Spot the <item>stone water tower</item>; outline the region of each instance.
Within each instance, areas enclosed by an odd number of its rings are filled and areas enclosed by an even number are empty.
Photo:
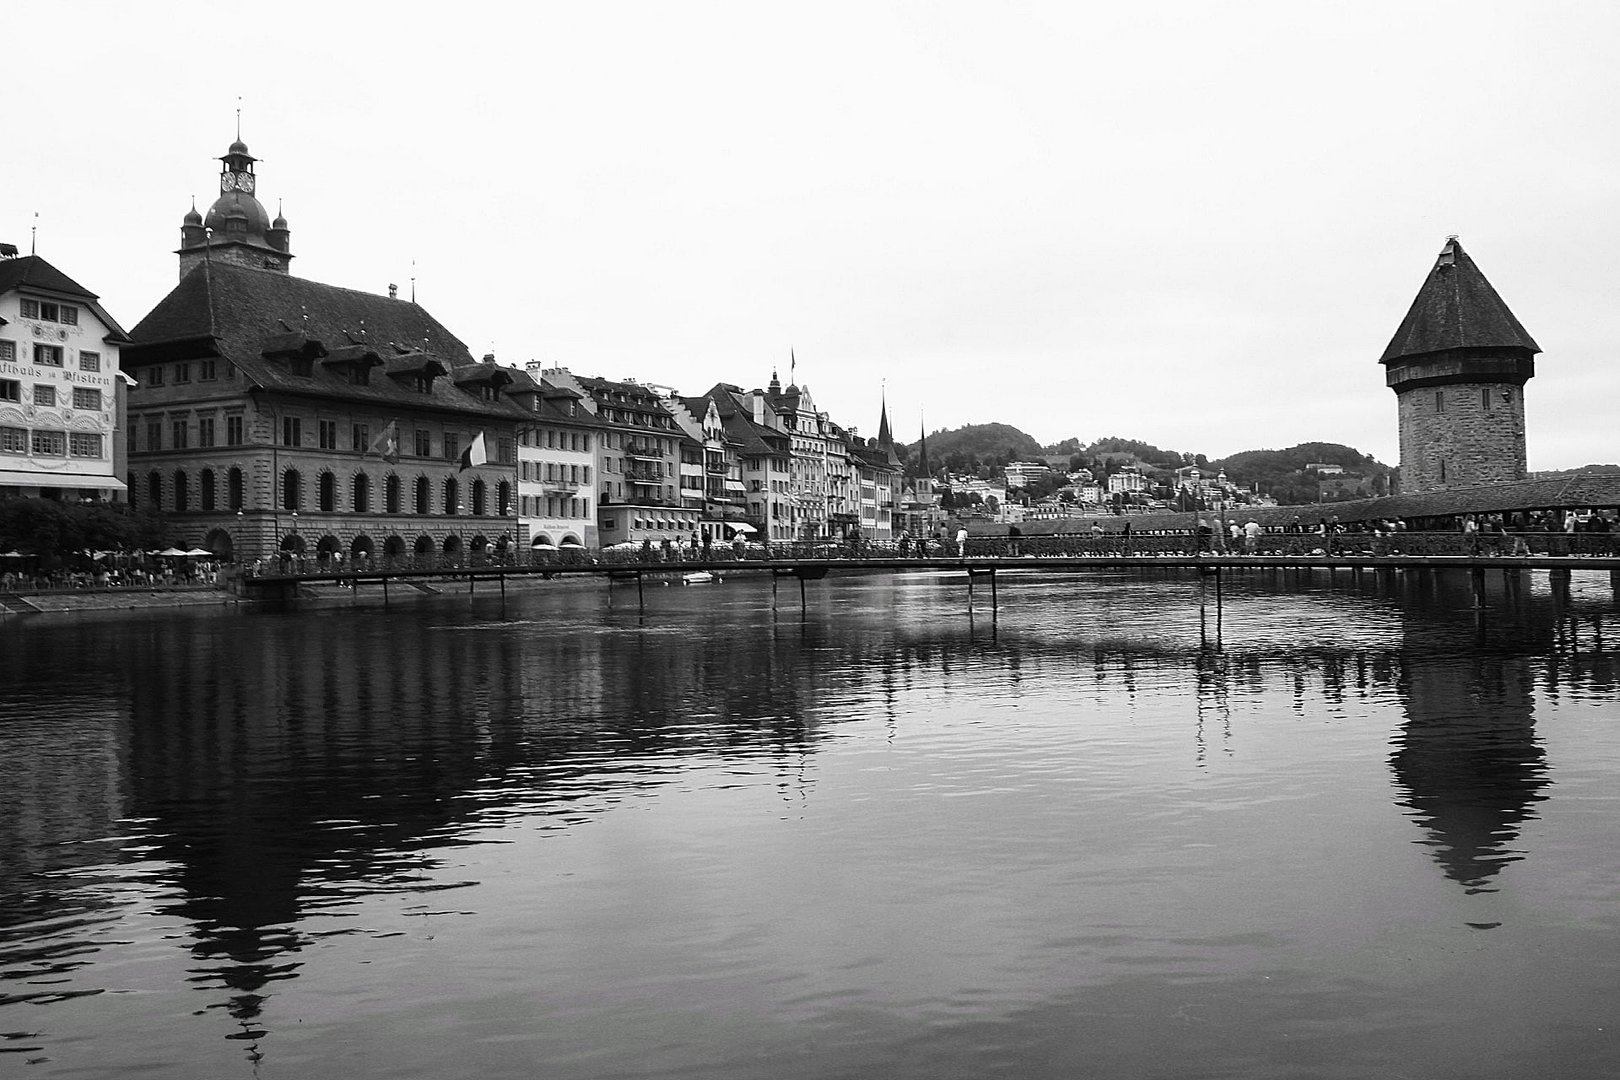
[[[1526,478],[1524,386],[1534,374],[1534,356],[1541,350],[1453,236],[1447,242],[1380,362],[1386,367],[1386,384],[1397,393],[1401,492],[1416,494]]]

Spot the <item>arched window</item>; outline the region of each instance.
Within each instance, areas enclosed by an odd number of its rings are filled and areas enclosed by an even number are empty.
[[[513,509],[512,505],[511,488],[509,483],[502,481],[497,486],[496,501],[497,499],[496,513],[503,516],[511,515]]]
[[[426,515],[430,513],[430,487],[428,479],[424,476],[419,476],[415,481],[414,512],[419,515]]]
[[[131,472],[126,474],[126,487],[128,500],[132,509],[136,506],[137,500],[137,486],[135,474]]]
[[[232,467],[227,474],[227,490],[228,508],[232,510],[244,510],[244,482],[242,470],[238,467]]]
[[[153,471],[148,478],[148,496],[153,510],[162,510],[162,478],[160,473]]]
[[[443,512],[447,515],[453,515],[457,513],[457,509],[459,493],[458,481],[454,477],[445,479],[443,489]]]
[[[353,478],[352,503],[353,510],[360,513],[368,512],[370,508],[370,483],[368,475],[364,473],[359,473]]]
[[[216,509],[215,475],[212,469],[204,469],[200,475],[200,508],[204,511],[212,511]]]
[[[474,515],[483,516],[486,512],[486,486],[482,478],[473,480],[472,489],[472,511]]]
[[[182,470],[176,470],[173,477],[174,487],[174,509],[178,512],[183,512],[189,510],[189,491],[187,474]]]
[[[287,469],[283,475],[282,488],[282,510],[294,510],[299,509],[301,502],[301,476],[297,469]]]
[[[320,474],[318,485],[318,506],[320,510],[329,512],[336,510],[336,478],[333,473],[326,471]]]
[[[390,514],[397,514],[402,512],[401,503],[402,497],[401,482],[398,476],[390,473],[385,482],[385,511]]]

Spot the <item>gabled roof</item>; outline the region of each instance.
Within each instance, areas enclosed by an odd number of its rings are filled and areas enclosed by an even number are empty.
[[[1521,348],[1533,354],[1542,351],[1453,236],[1448,240],[1406,316],[1379,361],[1384,364],[1402,358],[1464,348]]]
[[[440,408],[485,414],[525,415],[528,411],[505,401],[486,402],[445,380],[435,379],[425,393],[395,378],[373,377],[365,384],[354,384],[328,365],[316,365],[312,376],[296,376],[283,357],[300,354],[311,358],[333,354],[357,360],[370,353],[378,356],[388,377],[409,374],[441,375],[477,366],[466,346],[424,309],[413,302],[319,283],[278,272],[214,261],[197,265],[131,332],[135,344],[124,352],[124,366],[168,358],[183,344],[208,342],[213,352],[235,364],[252,383],[270,390],[304,393],[413,408]]]
[[[99,304],[99,297],[63,273],[37,254],[19,257],[0,259],[0,293],[21,289],[37,291],[54,295],[77,298],[90,307],[108,330],[108,338],[117,342],[128,341],[128,335]]]
[[[0,292],[8,291],[21,286],[25,286],[88,300],[95,300],[99,298],[36,254],[0,260]]]

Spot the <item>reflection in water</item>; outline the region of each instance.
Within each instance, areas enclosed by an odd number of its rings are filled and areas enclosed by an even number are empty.
[[[1220,806],[1242,753],[1268,725],[1312,721],[1353,729],[1394,701],[1403,714],[1389,757],[1399,804],[1423,830],[1443,873],[1473,894],[1494,891],[1553,780],[1535,720],[1563,696],[1613,693],[1616,663],[1597,646],[1600,604],[1523,586],[1493,590],[1485,618],[1473,606],[1468,579],[1429,575],[1230,582],[1222,650],[1200,645],[1190,583],[1173,575],[1004,583],[995,631],[966,615],[954,590],[890,577],[821,588],[817,613],[772,615],[760,589],[670,590],[665,609],[639,619],[584,588],[515,602],[511,622],[486,606],[220,617],[182,614],[127,623],[33,624],[36,634],[7,633],[8,655],[33,681],[0,695],[0,985],[13,1001],[100,990],[95,971],[111,947],[88,929],[143,902],[186,932],[187,980],[255,1064],[274,1044],[273,998],[308,976],[336,937],[395,934],[378,919],[377,899],[397,897],[411,915],[458,911],[487,884],[472,846],[510,843],[524,830],[577,839],[617,808],[655,807],[696,768],[724,767],[730,786],[769,783],[786,819],[815,819],[820,783],[848,790],[835,750],[875,730],[895,756],[933,725],[951,730],[938,755],[962,754],[963,791],[932,775],[923,791],[983,800],[1022,790],[1032,805],[1124,807],[1121,828],[1145,828],[1137,804],[1170,822]],[[1154,745],[1132,730],[1166,738],[1202,781],[1136,790],[1121,780]],[[882,880],[891,865],[918,857],[908,838],[861,837],[877,847],[840,846],[849,871]],[[1261,805],[1322,764],[1304,756],[1256,778],[1242,798]],[[1055,851],[1030,847],[1031,865],[1087,883],[1097,871],[1064,841]],[[1160,880],[1164,869],[1121,861],[1110,872]],[[1023,710],[1057,710],[1051,732],[1026,719]],[[1173,910],[1157,938],[1186,934]]]
[[[1530,671],[1521,659],[1471,658],[1456,662],[1415,662],[1407,667],[1403,696],[1410,719],[1398,735],[1390,761],[1405,805],[1429,832],[1435,857],[1448,877],[1466,886],[1470,892],[1486,890],[1489,880],[1507,864],[1524,856],[1514,847],[1520,825],[1534,816],[1532,808],[1549,782],[1543,750],[1535,735]]]

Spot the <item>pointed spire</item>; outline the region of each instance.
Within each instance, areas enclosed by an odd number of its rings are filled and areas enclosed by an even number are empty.
[[[881,448],[891,448],[893,444],[892,434],[886,410],[886,383],[880,398],[880,419],[877,438],[877,445]]]
[[[1407,314],[1381,358],[1382,363],[1456,349],[1511,348],[1526,349],[1532,354],[1542,351],[1461,246],[1456,236],[1449,237]]]
[[[925,422],[920,413],[919,464],[918,471],[920,476],[932,477],[927,454]]]

